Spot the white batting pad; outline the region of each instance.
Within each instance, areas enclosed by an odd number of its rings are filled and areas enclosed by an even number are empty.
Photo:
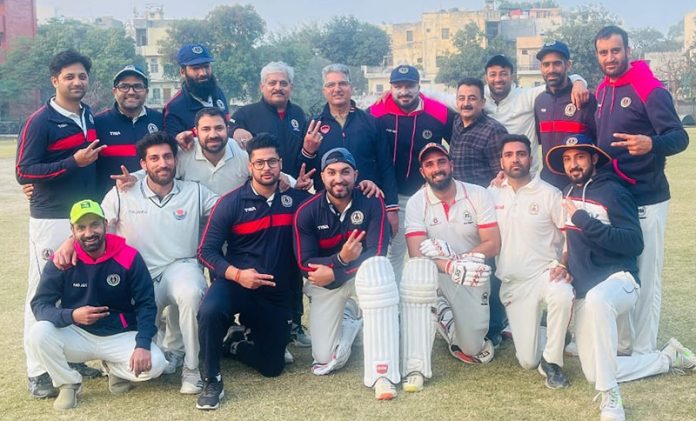
[[[432,377],[431,360],[432,348],[436,329],[431,308],[435,305],[437,297],[438,273],[436,265],[431,260],[420,258],[409,259],[405,266],[400,287],[401,305],[402,371],[404,377],[413,372],[419,372],[426,378]]]
[[[400,375],[398,362],[399,344],[399,330],[398,311],[399,295],[392,266],[386,257],[378,256],[365,260],[357,272],[355,280],[355,289],[363,315],[364,381],[365,386],[372,387],[380,377],[385,377],[393,383],[400,383]]]

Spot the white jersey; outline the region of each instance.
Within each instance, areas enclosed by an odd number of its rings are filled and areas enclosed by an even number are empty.
[[[409,200],[406,207],[405,226],[405,234],[407,238],[416,235],[424,235],[430,238],[446,241],[457,254],[466,253],[481,243],[478,229],[493,227],[497,224],[494,206],[490,195],[484,187],[455,180],[456,192],[454,203],[448,204],[440,201],[435,195],[430,186],[426,185],[413,195]]]
[[[125,192],[112,188],[101,202],[111,232],[126,238],[127,242],[141,253],[153,278],[159,276],[169,264],[181,259],[196,258],[201,218],[208,217],[219,196],[202,185],[194,182],[175,180],[172,191],[161,200],[148,186],[146,177],[135,184],[132,188]]]
[[[522,282],[534,279],[547,269],[553,261],[560,261],[565,240],[562,230],[566,224],[561,192],[553,186],[537,177],[533,177],[529,183],[515,192],[506,178],[500,187],[491,186],[488,188],[494,200],[501,237],[501,250],[496,259],[497,267],[496,276],[504,282]]]
[[[249,177],[248,165],[249,159],[248,154],[233,139],[229,139],[225,149],[224,155],[216,165],[212,164],[204,155],[198,139],[193,140],[194,147],[187,151],[179,149],[177,160],[177,177],[184,180],[199,182],[218,195],[223,195],[237,188],[246,182]]]

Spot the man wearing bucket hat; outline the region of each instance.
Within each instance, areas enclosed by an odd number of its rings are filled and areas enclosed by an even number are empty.
[[[180,68],[180,75],[182,79],[182,87],[164,107],[164,127],[166,132],[175,137],[184,131],[190,135],[193,128],[195,115],[202,107],[218,107],[226,114],[226,121],[229,120],[229,112],[227,100],[224,94],[217,84],[212,68],[213,57],[205,45],[198,43],[183,45],[178,52],[176,58]],[[182,139],[176,138],[180,143]]]
[[[600,406],[602,420],[624,420],[625,416],[618,383],[667,372],[671,368],[696,369],[696,356],[672,337],[661,351],[617,357],[618,343],[617,323],[622,319],[626,319],[635,305],[640,291],[637,258],[643,250],[643,239],[635,200],[611,169],[601,167],[611,160],[608,154],[594,144],[591,138],[584,135],[573,135],[566,138],[562,144],[550,149],[546,157],[546,162],[550,170],[559,173],[564,172],[572,182],[565,191],[566,228],[568,247],[568,270],[572,277],[577,299],[575,303],[576,342],[582,369],[588,381],[593,382],[602,399]]]
[[[143,259],[135,249],[127,245],[124,238],[106,232],[106,220],[100,204],[90,200],[83,200],[74,204],[70,212],[70,222],[77,259],[75,265],[60,271],[51,260],[47,263],[31,305],[37,321],[30,330],[28,353],[38,360],[52,378],[54,386],[60,390],[53,407],[60,410],[74,408],[77,404],[77,395],[81,388],[82,375],[68,365],[68,361],[74,362],[101,359],[109,373],[109,390],[113,393],[123,393],[132,387],[131,382],[145,381],[159,376],[167,365],[164,356],[152,340],[156,332],[155,324],[156,308],[152,280]]]

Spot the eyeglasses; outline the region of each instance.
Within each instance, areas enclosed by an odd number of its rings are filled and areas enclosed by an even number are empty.
[[[276,158],[269,158],[271,159],[263,160],[256,160],[252,162],[253,169],[260,170],[264,169],[265,165],[268,164],[269,168],[275,168],[279,165],[280,161],[280,159]]]
[[[324,88],[331,89],[336,88],[334,87],[338,86],[342,88],[346,88],[350,86],[351,85],[349,81],[343,80],[344,81],[334,82],[328,82],[324,84]]]
[[[121,83],[116,86],[116,90],[117,88],[120,92],[127,93],[131,88],[135,92],[143,92],[147,87],[143,84],[138,83],[134,84]]]

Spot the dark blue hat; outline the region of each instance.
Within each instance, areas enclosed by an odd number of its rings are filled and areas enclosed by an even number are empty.
[[[122,78],[126,76],[136,76],[141,78],[146,86],[148,86],[148,79],[143,70],[133,65],[127,65],[116,74],[113,79],[113,86],[115,87]]]
[[[512,61],[506,56],[502,54],[498,54],[491,57],[487,62],[485,66],[485,70],[493,66],[499,66],[503,68],[510,68],[514,73],[514,67]]]
[[[418,83],[420,80],[420,76],[418,71],[415,67],[408,65],[399,65],[391,72],[390,79],[390,83],[403,82],[413,82]]]
[[[537,53],[536,58],[541,61],[545,55],[551,52],[555,52],[560,54],[564,56],[567,60],[570,59],[570,52],[568,47],[565,43],[558,41],[554,41],[544,44],[541,50]]]
[[[349,165],[354,169],[356,169],[356,164],[355,160],[353,156],[347,149],[342,147],[338,147],[330,150],[323,155],[321,162],[321,169],[322,171],[329,165],[339,162],[347,163]]]
[[[599,157],[596,167],[600,167],[612,160],[609,155],[595,144],[594,140],[588,136],[583,134],[573,134],[565,138],[561,144],[554,147],[549,150],[545,158],[547,166],[551,172],[561,175],[565,175],[565,171],[563,163],[563,153],[569,149],[583,149],[591,153],[597,154]]]
[[[210,54],[209,50],[202,44],[187,44],[182,46],[178,52],[176,58],[180,66],[195,65],[213,62],[214,60]]]

